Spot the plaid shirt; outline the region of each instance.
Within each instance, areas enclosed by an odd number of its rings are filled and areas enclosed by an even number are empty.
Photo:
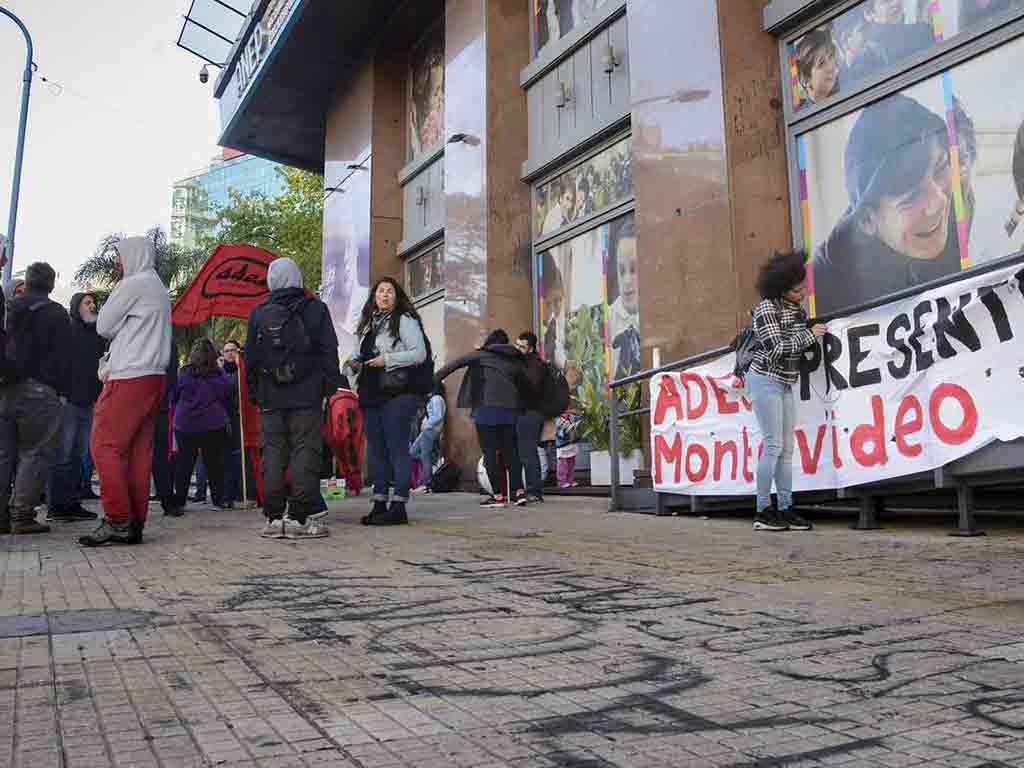
[[[751,365],[753,370],[779,383],[792,384],[797,381],[799,361],[804,351],[817,342],[814,336],[806,327],[807,315],[801,306],[785,299],[772,300],[764,299],[753,310],[753,328],[760,346]]]

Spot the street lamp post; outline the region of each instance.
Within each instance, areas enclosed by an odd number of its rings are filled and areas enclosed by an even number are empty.
[[[16,15],[7,9],[0,7],[0,13],[8,17],[19,27],[25,39],[27,51],[23,82],[21,106],[14,171],[13,175],[6,250],[6,262],[3,267],[3,282],[8,284],[12,277],[15,243],[15,235],[19,198],[21,173],[33,70],[33,45],[31,37],[26,27]]]

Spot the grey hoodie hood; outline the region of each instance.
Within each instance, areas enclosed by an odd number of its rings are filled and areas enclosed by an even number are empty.
[[[303,288],[302,274],[297,264],[292,258],[282,257],[271,262],[267,276],[268,287],[271,291],[286,288]]]
[[[124,277],[130,277],[155,266],[155,247],[153,241],[146,237],[130,237],[120,241],[117,245],[116,249],[121,259]]]

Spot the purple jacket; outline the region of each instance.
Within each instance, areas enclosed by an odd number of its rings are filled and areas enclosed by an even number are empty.
[[[210,377],[198,377],[194,375],[191,366],[186,365],[179,370],[176,387],[172,399],[175,408],[173,425],[175,432],[194,433],[223,429],[228,425],[228,414],[230,398],[230,386],[227,376],[221,371]]]

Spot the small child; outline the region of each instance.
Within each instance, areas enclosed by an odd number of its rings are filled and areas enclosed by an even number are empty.
[[[568,409],[556,419],[556,438],[557,474],[558,484],[560,488],[574,487],[578,485],[575,481],[575,469],[579,438],[578,429],[581,418]]]
[[[410,448],[410,454],[413,459],[418,459],[422,468],[421,485],[412,492],[417,493],[429,492],[433,473],[433,455],[435,442],[442,432],[446,410],[445,388],[443,382],[438,382],[426,405],[426,412],[421,424],[421,431]]]

